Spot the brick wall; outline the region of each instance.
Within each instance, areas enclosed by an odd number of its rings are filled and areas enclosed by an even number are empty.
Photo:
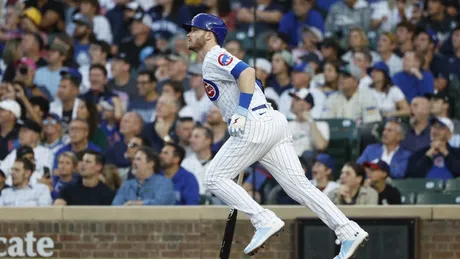
[[[225,220],[206,220],[166,221],[150,221],[99,222],[79,221],[75,222],[57,221],[53,224],[49,221],[39,222],[13,221],[0,221],[0,236],[8,238],[12,236],[23,236],[29,231],[34,231],[35,237],[50,236],[55,242],[54,257],[61,258],[217,258],[225,224]],[[460,220],[433,221],[423,220],[421,224],[421,249],[422,259],[460,259]],[[294,231],[293,220],[288,220],[286,229],[279,238],[274,238],[269,245],[257,258],[294,258]],[[248,220],[238,220],[231,258],[248,258],[243,255],[242,251],[252,236],[253,230]],[[4,247],[0,246],[0,251],[4,251]]]

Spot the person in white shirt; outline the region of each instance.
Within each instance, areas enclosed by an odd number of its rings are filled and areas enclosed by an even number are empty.
[[[327,154],[319,154],[316,158],[316,160],[312,168],[312,175],[313,179],[311,181],[313,185],[314,185],[326,195],[329,196],[339,185],[337,182],[333,181],[332,176],[335,166],[334,160]]]
[[[22,124],[19,134],[19,142],[20,146],[29,146],[33,149],[35,160],[35,166],[36,170],[33,173],[29,181],[31,185],[37,183],[42,177],[47,170],[51,170],[54,157],[53,153],[49,149],[39,145],[40,141],[40,134],[42,130],[41,126],[35,122],[31,120],[25,120]],[[17,157],[18,149],[14,149],[16,150],[11,151],[0,164],[0,169],[4,172],[7,177],[7,184],[11,185],[12,182],[11,169]]]
[[[203,85],[202,68],[202,64],[191,64],[188,70],[190,77],[190,85],[191,89],[186,91],[184,94],[184,98],[186,105],[189,109],[193,110],[193,118],[195,122],[204,123],[208,112],[213,105],[213,104],[209,98],[206,94]]]
[[[396,37],[393,33],[389,32],[383,32],[380,36],[378,42],[377,50],[380,55],[381,59],[388,65],[391,77],[398,72],[402,71],[402,59],[395,54],[394,52],[397,46],[397,41]]]
[[[369,87],[372,83],[372,79],[367,73],[368,68],[370,67],[372,62],[372,58],[369,52],[363,50],[359,50],[353,53],[353,59],[351,65],[350,63],[350,68],[352,72],[352,73],[356,73],[359,77],[360,78],[359,83],[359,87],[360,89],[365,88],[369,88]]]
[[[255,65],[252,58],[250,59],[248,63],[251,66],[255,68],[256,78],[260,80],[262,85],[264,89],[264,93],[267,99],[273,100],[273,101],[278,107],[279,103],[279,96],[277,92],[271,87],[269,87],[268,83],[268,79],[271,73],[272,69],[272,67],[271,62],[266,59],[262,58],[258,58],[257,57]]]
[[[311,115],[311,111],[315,104],[312,94],[305,87],[296,92],[289,94],[293,97],[291,110],[296,116],[296,120],[288,122],[288,126],[292,133],[294,149],[299,157],[306,151],[322,151],[326,149],[329,141],[329,127],[327,122],[315,122]]]
[[[112,32],[110,24],[108,20],[105,16],[99,15],[100,10],[100,6],[98,0],[84,0],[80,2],[80,12],[85,15],[92,19],[94,26],[93,30],[95,34],[97,39],[107,41],[110,45],[113,39]]]
[[[211,149],[211,145],[213,141],[213,135],[212,131],[208,128],[203,126],[196,126],[192,132],[190,140],[191,147],[193,152],[190,156],[183,160],[181,166],[188,171],[195,175],[199,185],[199,189],[200,195],[212,195],[206,189],[204,183],[204,179],[205,173],[212,159],[213,155]]]
[[[51,194],[50,191],[46,185],[38,183],[34,185],[29,184],[29,180],[35,170],[34,164],[27,159],[17,158],[10,169],[12,177],[12,187],[3,190],[0,199],[0,207],[41,207],[50,206],[52,202]]]

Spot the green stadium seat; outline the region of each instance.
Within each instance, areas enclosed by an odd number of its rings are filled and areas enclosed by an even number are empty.
[[[431,205],[440,204],[456,204],[460,205],[460,194],[457,195],[453,194],[435,193],[430,192],[426,193],[419,193],[417,196],[417,204]]]
[[[416,200],[416,193],[412,192],[401,192],[401,203],[404,204],[415,204]]]
[[[460,179],[449,179],[451,180],[447,180],[446,183],[444,191],[446,193],[460,193]]]
[[[418,193],[423,192],[441,192],[443,189],[443,180],[416,178],[412,178],[407,179],[393,179],[392,181],[392,185],[402,192],[414,192]]]

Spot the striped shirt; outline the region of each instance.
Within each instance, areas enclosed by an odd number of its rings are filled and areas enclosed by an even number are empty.
[[[33,185],[29,185],[24,188],[20,189],[13,187],[2,190],[2,194],[0,197],[0,207],[41,207],[50,206],[52,202],[50,191],[46,185],[39,183]]]

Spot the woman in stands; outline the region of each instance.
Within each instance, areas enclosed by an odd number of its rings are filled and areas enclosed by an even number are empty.
[[[80,98],[80,101],[77,112],[77,118],[83,119],[87,121],[89,125],[89,141],[99,146],[103,151],[107,150],[108,146],[108,141],[104,133],[100,127],[99,129],[99,115],[97,107],[93,104],[86,101]]]

